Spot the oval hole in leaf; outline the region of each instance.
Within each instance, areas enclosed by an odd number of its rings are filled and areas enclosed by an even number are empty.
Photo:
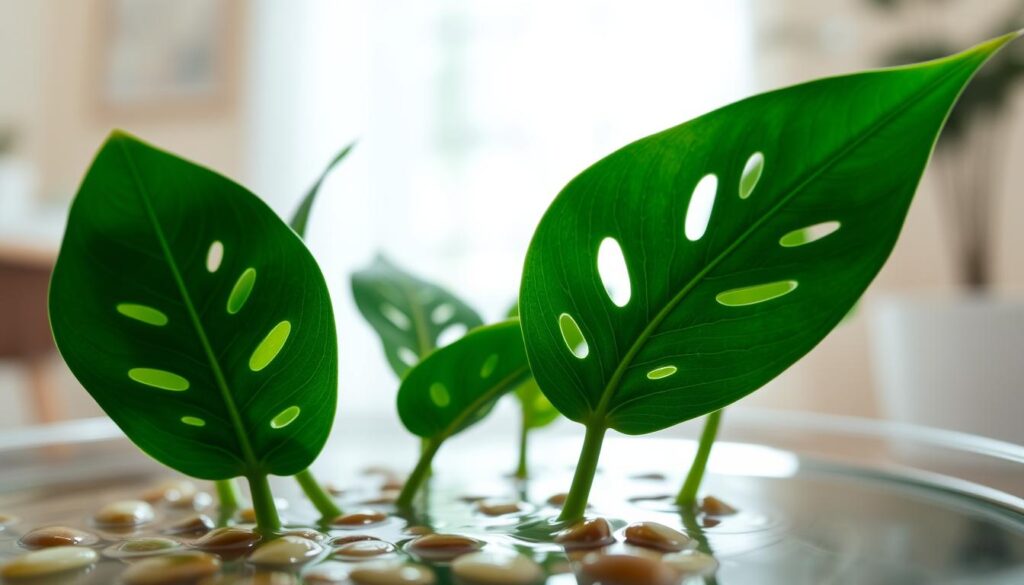
[[[291,325],[289,321],[281,321],[271,329],[267,335],[259,344],[251,356],[249,362],[249,367],[252,371],[257,372],[267,367],[278,355],[290,335]]]
[[[174,391],[186,391],[190,386],[189,381],[183,377],[173,373],[164,370],[149,368],[134,368],[128,371],[128,376],[133,380],[142,384],[163,390]]]
[[[255,269],[250,267],[244,271],[236,282],[229,296],[227,303],[227,312],[230,314],[236,314],[243,308],[249,297],[254,286],[256,275]]]
[[[756,152],[748,158],[741,175],[739,186],[739,195],[741,199],[745,199],[750,196],[757,184],[762,174],[764,165],[764,155],[760,152]]]
[[[685,219],[684,229],[687,239],[691,241],[698,241],[705,234],[711,215],[717,190],[718,181],[716,175],[708,174],[701,179],[696,186],[689,202]]]
[[[841,226],[840,222],[836,221],[829,221],[794,230],[786,234],[779,240],[779,244],[784,247],[796,247],[811,243],[821,239],[837,231]]]
[[[792,280],[786,280],[729,290],[716,295],[716,299],[721,305],[736,307],[756,304],[779,298],[790,293],[797,288],[799,282]]]
[[[131,303],[121,303],[116,306],[116,310],[123,315],[146,324],[157,326],[165,326],[168,322],[168,317],[162,312],[154,308],[143,305]]]
[[[675,374],[678,370],[676,366],[669,365],[656,368],[650,371],[646,375],[649,380],[656,380],[665,378]]]
[[[498,363],[499,359],[498,354],[492,354],[485,360],[481,368],[480,373],[480,378],[488,378],[494,371]]]
[[[224,251],[224,247],[222,241],[214,241],[209,248],[206,259],[206,267],[209,273],[213,273],[217,271],[222,263]]]
[[[455,313],[455,309],[450,303],[444,303],[438,306],[431,312],[431,318],[434,323],[439,325],[443,324],[452,318]]]
[[[437,341],[437,347],[443,347],[463,337],[468,330],[467,326],[462,323],[456,323],[444,329],[438,336]]]
[[[410,325],[410,321],[406,314],[392,305],[384,303],[380,307],[381,314],[393,325],[397,328],[404,330],[408,330]]]
[[[297,419],[301,411],[300,407],[296,406],[290,406],[282,411],[273,418],[270,423],[271,428],[276,429],[280,429],[286,427]]]
[[[410,349],[405,347],[400,347],[397,351],[398,358],[408,366],[412,367],[418,363],[419,359],[416,353]]]
[[[631,288],[628,270],[620,244],[615,238],[607,237],[601,241],[598,249],[597,264],[598,271],[607,293],[610,299],[616,306],[623,307],[629,302],[631,295]]]
[[[180,419],[182,423],[190,426],[199,427],[203,427],[206,425],[206,421],[198,417],[192,416],[184,416]]]
[[[581,330],[573,317],[566,313],[562,313],[559,317],[558,323],[564,342],[573,355],[579,359],[583,359],[587,357],[589,353],[589,346]]]
[[[433,383],[429,388],[429,394],[432,402],[439,407],[445,407],[449,405],[451,401],[450,395],[446,387],[440,383]]]

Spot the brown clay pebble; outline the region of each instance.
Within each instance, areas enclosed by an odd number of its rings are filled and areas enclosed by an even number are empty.
[[[430,527],[426,526],[418,525],[409,526],[404,529],[404,532],[407,534],[419,536],[433,533],[433,531]]]
[[[603,547],[615,542],[610,525],[603,517],[583,520],[561,531],[556,535],[555,540],[567,549],[572,550]]]
[[[93,517],[94,522],[98,525],[111,528],[124,528],[142,525],[153,521],[155,514],[151,505],[147,502],[136,500],[126,500],[109,504],[97,511]]]
[[[386,506],[396,503],[400,492],[391,490],[382,492],[377,497],[361,501],[360,504],[366,506]]]
[[[302,537],[286,535],[270,541],[257,548],[249,557],[249,562],[255,565],[280,567],[300,565],[312,560],[321,554],[324,549],[320,544]]]
[[[718,561],[713,557],[705,553],[693,550],[689,550],[680,552],[664,555],[661,560],[666,565],[672,568],[682,575],[698,575],[705,576],[713,574],[718,569]]]
[[[299,585],[299,581],[297,577],[289,573],[274,571],[260,571],[250,576],[234,575],[218,575],[206,578],[199,582],[197,585]]]
[[[174,503],[185,498],[191,498],[197,492],[195,484],[187,480],[168,480],[157,485],[143,492],[140,497],[144,501],[151,504],[156,504],[164,502]]]
[[[332,546],[340,546],[354,542],[373,540],[381,540],[377,537],[369,535],[360,534],[358,535],[338,536],[331,539],[328,544]]]
[[[351,542],[338,547],[335,551],[334,556],[344,558],[360,559],[379,556],[389,554],[395,552],[396,548],[390,543],[380,540],[360,540],[362,541]]]
[[[548,498],[546,502],[552,506],[559,507],[563,506],[569,494],[564,492],[562,493],[555,494]]]
[[[717,526],[721,524],[721,520],[709,517],[704,517],[701,522],[702,527],[707,528],[712,528]]]
[[[199,552],[182,553],[145,559],[129,566],[121,575],[121,582],[127,585],[177,585],[183,583],[192,583],[206,577],[216,574],[220,569],[221,562],[215,555]]]
[[[173,523],[165,528],[163,532],[168,534],[193,535],[199,535],[204,534],[212,530],[215,525],[213,520],[209,517],[201,514],[190,516]]]
[[[95,544],[99,541],[99,537],[92,533],[64,526],[53,526],[32,530],[21,537],[19,543],[22,547],[30,549],[37,549],[61,546],[90,546]]]
[[[251,524],[256,522],[256,514],[255,509],[251,507],[247,507],[239,510],[236,514],[236,518],[241,522]]]
[[[98,558],[98,554],[94,550],[84,547],[72,546],[70,547],[54,547],[27,553],[8,562],[0,568],[0,576],[7,580],[26,579],[46,576],[82,568],[94,564]]]
[[[400,491],[404,487],[405,479],[397,476],[390,476],[384,481],[380,487],[381,491]]]
[[[400,562],[375,561],[359,565],[350,572],[350,579],[358,585],[433,585],[436,579],[432,570],[423,566]]]
[[[579,583],[586,585],[594,584],[609,585],[675,585],[680,579],[677,572],[658,561],[643,557],[627,555],[605,555],[593,553],[584,558],[577,575]]]
[[[635,480],[650,481],[663,481],[668,478],[662,473],[658,472],[648,472],[634,475],[630,477]]]
[[[194,542],[192,546],[199,549],[219,553],[235,551],[247,551],[256,545],[261,539],[260,535],[249,530],[235,527],[222,527],[209,532]]]
[[[484,545],[483,541],[464,536],[452,534],[429,534],[418,537],[406,545],[407,550],[411,553],[426,560],[437,561],[449,561],[457,557],[480,550]]]
[[[517,513],[523,509],[519,502],[511,501],[495,501],[485,500],[477,503],[477,508],[479,512],[489,516],[499,516]]]
[[[184,497],[169,504],[174,508],[183,509],[202,510],[208,508],[213,502],[213,498],[209,493],[203,492],[198,492],[190,496]]]
[[[462,581],[480,585],[533,585],[542,581],[544,577],[541,567],[531,559],[521,554],[513,552],[496,552],[482,551],[465,555],[458,558],[452,563],[452,573]]]
[[[674,496],[667,494],[655,494],[651,495],[647,495],[635,496],[628,499],[628,501],[633,503],[653,501],[660,501],[669,500],[673,498]]]
[[[708,496],[703,499],[700,507],[702,512],[710,516],[724,516],[736,514],[737,510],[728,504],[712,496]]]
[[[642,547],[651,548],[667,552],[677,552],[689,547],[691,543],[690,537],[665,525],[653,522],[640,522],[629,525],[624,532],[626,542]]]
[[[344,528],[358,528],[370,525],[381,523],[387,520],[388,516],[382,512],[372,511],[366,511],[342,515],[334,519],[331,524],[337,527]]]

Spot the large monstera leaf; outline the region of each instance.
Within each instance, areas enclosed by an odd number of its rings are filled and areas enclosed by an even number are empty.
[[[299,237],[254,195],[228,179],[120,133],[114,133],[100,150],[74,201],[50,288],[50,317],[56,342],[71,370],[102,407],[138,446],[164,464],[197,478],[215,479],[266,474],[290,475],[305,469],[322,449],[334,418],[337,377],[337,344],[330,299],[321,271]]]
[[[353,293],[358,309],[379,335],[388,362],[399,378],[437,348],[441,337],[449,328],[472,329],[481,325],[482,321],[478,314],[464,302],[446,289],[421,279],[403,270],[382,255],[378,255],[370,266],[353,274],[351,281]]]
[[[520,297],[522,324],[533,374],[555,406],[570,419],[632,434],[647,433],[720,409],[762,386],[813,348],[848,312],[889,256],[937,136],[952,105],[975,71],[1015,34],[995,39],[953,57],[922,64],[824,79],[754,96],[624,147],[584,171],[560,193],[541,220],[528,251]]]

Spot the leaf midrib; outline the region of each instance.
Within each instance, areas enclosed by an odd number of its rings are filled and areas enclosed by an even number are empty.
[[[472,402],[439,433],[433,436],[437,439],[443,440],[455,434],[466,420],[490,401],[495,399],[505,391],[507,391],[507,387],[512,385],[527,374],[529,370],[529,365],[524,365],[514,370],[504,378],[500,380],[486,392]]]
[[[167,263],[214,376],[217,385],[226,408],[247,465],[251,473],[258,466],[256,457],[248,438],[242,420],[223,372],[191,298],[151,202],[146,188],[133,158],[125,142],[122,140],[118,142],[131,173],[138,194],[157,239],[164,259]]]
[[[754,222],[723,251],[710,262],[689,281],[683,287],[655,316],[637,338],[619,364],[603,390],[597,407],[592,416],[592,424],[608,426],[608,419],[621,405],[608,410],[609,404],[633,360],[646,343],[648,339],[689,292],[699,284],[704,277],[735,250],[761,226],[776,214],[809,184],[851,151],[855,149],[880,130],[887,122],[915,105],[918,99],[949,78],[958,68],[952,68],[947,72],[941,75],[917,92],[913,96],[871,125],[855,139],[825,159],[821,165],[804,179],[797,182],[788,195],[782,198]]]

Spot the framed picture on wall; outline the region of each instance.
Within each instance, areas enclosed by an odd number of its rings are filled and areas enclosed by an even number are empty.
[[[236,0],[102,0],[98,56],[98,94],[101,110],[112,114],[139,113],[164,113],[177,110],[218,109],[233,100],[236,93],[240,19],[240,8]]]

